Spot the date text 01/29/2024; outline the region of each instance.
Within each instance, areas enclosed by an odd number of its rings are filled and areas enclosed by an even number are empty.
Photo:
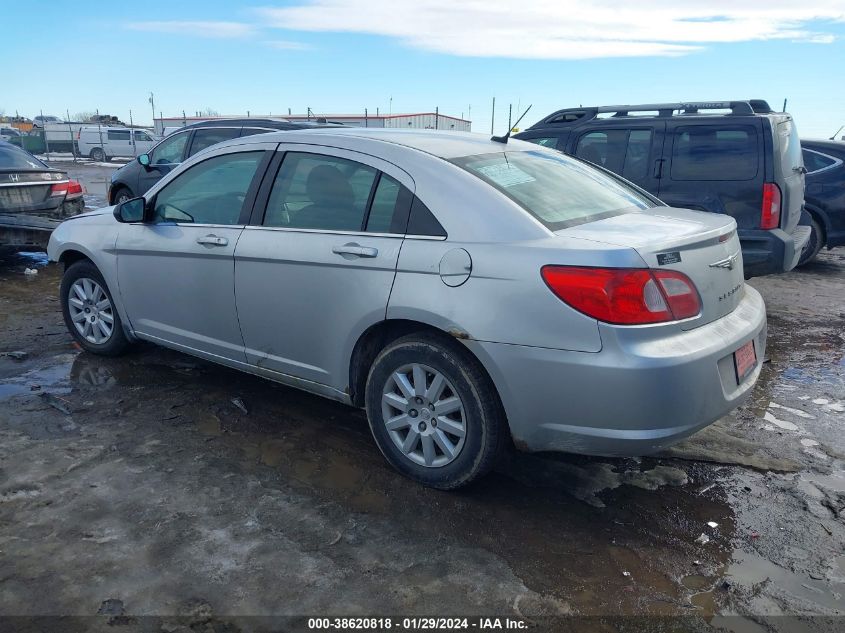
[[[384,617],[353,617],[349,618],[308,618],[308,630],[368,630],[372,631],[401,630],[418,630],[437,631],[460,630],[521,630],[529,628],[527,623],[520,619],[508,617],[504,618],[492,617],[465,618],[415,617],[396,618]]]

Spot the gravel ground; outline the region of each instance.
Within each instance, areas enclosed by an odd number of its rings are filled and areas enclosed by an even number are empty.
[[[750,281],[765,297],[769,315],[769,361],[749,403],[661,457],[622,460],[560,455],[513,455],[493,475],[457,494],[424,489],[398,476],[383,462],[360,411],[147,344],[116,360],[80,353],[63,326],[57,294],[61,270],[34,253],[0,259],[0,615],[88,615],[84,629],[109,622],[144,628],[143,616],[184,617],[180,625],[238,631],[237,616],[308,615],[492,615],[518,617],[549,631],[577,621],[582,630],[614,630],[636,620],[571,620],[560,616],[642,616],[649,627],[681,621],[659,616],[685,617],[683,631],[716,626],[735,631],[836,630],[845,608],[845,435],[845,255],[833,250],[798,272]],[[108,168],[77,167],[90,182],[107,178]],[[231,402],[238,397],[246,406],[246,414]]]

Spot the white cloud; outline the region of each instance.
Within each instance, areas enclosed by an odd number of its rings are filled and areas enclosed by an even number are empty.
[[[262,43],[268,47],[280,50],[286,50],[299,51],[310,50],[313,48],[308,44],[301,42],[286,40],[267,40]]]
[[[230,39],[242,38],[254,34],[254,26],[239,22],[215,21],[145,21],[126,24],[126,28],[133,30],[160,33],[168,33],[209,38]]]
[[[407,45],[418,49],[462,56],[562,59],[635,56],[674,56],[687,54],[713,44],[777,39],[828,44],[835,39],[831,34],[807,29],[825,23],[845,21],[845,0],[766,0],[641,0],[623,3],[618,0],[352,0],[298,0],[300,4],[283,8],[256,9],[267,25],[294,31],[349,32],[380,35],[395,38]]]

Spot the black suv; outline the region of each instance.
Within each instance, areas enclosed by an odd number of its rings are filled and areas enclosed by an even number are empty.
[[[638,185],[671,206],[732,215],[737,222],[746,276],[786,272],[795,267],[810,236],[811,228],[800,224],[804,200],[804,168],[800,142],[792,117],[786,113],[775,113],[764,100],[678,103],[569,108],[555,112],[514,137],[557,149],[603,167]]]
[[[813,260],[823,246],[829,248],[845,245],[845,142],[834,140],[809,140],[803,139],[802,144],[804,163],[808,171],[806,179],[805,208],[811,217],[812,234],[801,260],[800,265]]]
[[[116,204],[142,195],[169,172],[189,157],[210,146],[233,138],[282,130],[306,129],[317,127],[337,127],[337,124],[322,122],[295,122],[271,119],[219,119],[187,125],[164,138],[146,154],[141,155],[112,174],[108,192],[108,204]]]

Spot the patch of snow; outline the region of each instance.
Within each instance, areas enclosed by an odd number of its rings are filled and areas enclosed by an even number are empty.
[[[771,412],[767,411],[764,415],[764,420],[782,429],[787,430],[794,431],[798,430],[798,426],[794,423],[779,419],[774,416]]]

